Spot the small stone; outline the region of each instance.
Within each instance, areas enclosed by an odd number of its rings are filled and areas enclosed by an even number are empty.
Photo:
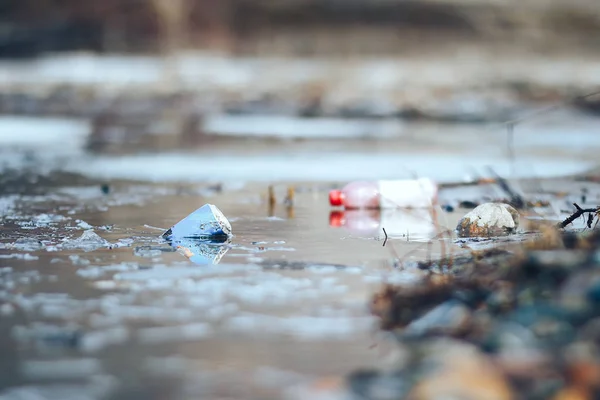
[[[575,311],[584,310],[589,307],[596,307],[600,302],[600,272],[595,269],[578,271],[572,274],[567,278],[561,286],[556,296],[556,299],[562,308],[571,311]]]
[[[418,319],[410,323],[405,329],[403,334],[409,336],[419,336],[431,334],[458,335],[464,332],[469,328],[471,320],[471,314],[469,309],[460,302],[452,300],[444,303],[434,308]]]
[[[407,398],[414,400],[455,399],[473,399],[506,400],[515,398],[510,386],[500,370],[491,360],[472,345],[445,340],[441,340],[429,347],[430,356],[425,360],[427,365],[432,365],[431,371],[412,389]]]
[[[505,312],[513,308],[516,302],[514,290],[511,283],[504,281],[497,281],[493,291],[487,299],[486,302],[488,309],[493,312]]]
[[[446,204],[442,206],[442,209],[447,212],[453,212],[454,210],[454,206],[453,206],[449,204]]]
[[[458,233],[459,237],[480,237],[501,236],[513,233],[516,231],[519,225],[519,215],[516,209],[507,204],[501,203],[484,203],[468,213],[460,220],[456,229]]]
[[[392,371],[360,370],[351,374],[348,378],[348,385],[353,393],[357,398],[373,400],[393,400],[405,398],[407,393],[410,388],[411,384],[410,380],[405,378],[402,374]]]
[[[556,394],[553,398],[553,400],[588,400],[592,398],[591,394],[587,388],[576,386],[570,386],[563,389]]]

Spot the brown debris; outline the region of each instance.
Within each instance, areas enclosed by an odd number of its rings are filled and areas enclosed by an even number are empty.
[[[478,400],[509,400],[515,398],[510,386],[502,373],[486,356],[470,346],[449,343],[447,348],[439,349],[440,353],[436,354],[432,357],[440,366],[415,386],[409,394],[408,400],[429,400],[447,398]]]
[[[581,387],[575,386],[569,386],[559,391],[553,398],[553,400],[592,400],[593,398],[592,394],[586,389]]]
[[[422,283],[416,286],[404,287],[396,287],[392,285],[387,285],[379,292],[375,294],[371,302],[370,309],[372,314],[381,318],[381,328],[385,330],[403,327],[435,306],[450,298],[452,288],[450,277],[433,276],[428,278]]]

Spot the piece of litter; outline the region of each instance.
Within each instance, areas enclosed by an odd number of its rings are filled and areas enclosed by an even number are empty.
[[[232,229],[230,223],[220,210],[214,205],[210,204],[206,204],[196,210],[180,221],[165,232],[162,236],[167,240],[181,238],[202,239],[227,240],[232,235]]]

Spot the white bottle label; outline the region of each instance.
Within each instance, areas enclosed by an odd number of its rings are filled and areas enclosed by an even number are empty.
[[[429,179],[425,178],[410,180],[383,180],[379,181],[380,203],[380,208],[425,208],[430,207],[435,204],[437,195],[437,185]]]

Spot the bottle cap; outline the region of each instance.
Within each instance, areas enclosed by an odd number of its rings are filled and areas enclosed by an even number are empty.
[[[342,206],[343,204],[344,196],[341,190],[333,190],[329,192],[329,196],[330,204],[333,206]]]
[[[329,219],[329,223],[331,227],[341,227],[345,225],[345,213],[342,211],[331,211]]]

